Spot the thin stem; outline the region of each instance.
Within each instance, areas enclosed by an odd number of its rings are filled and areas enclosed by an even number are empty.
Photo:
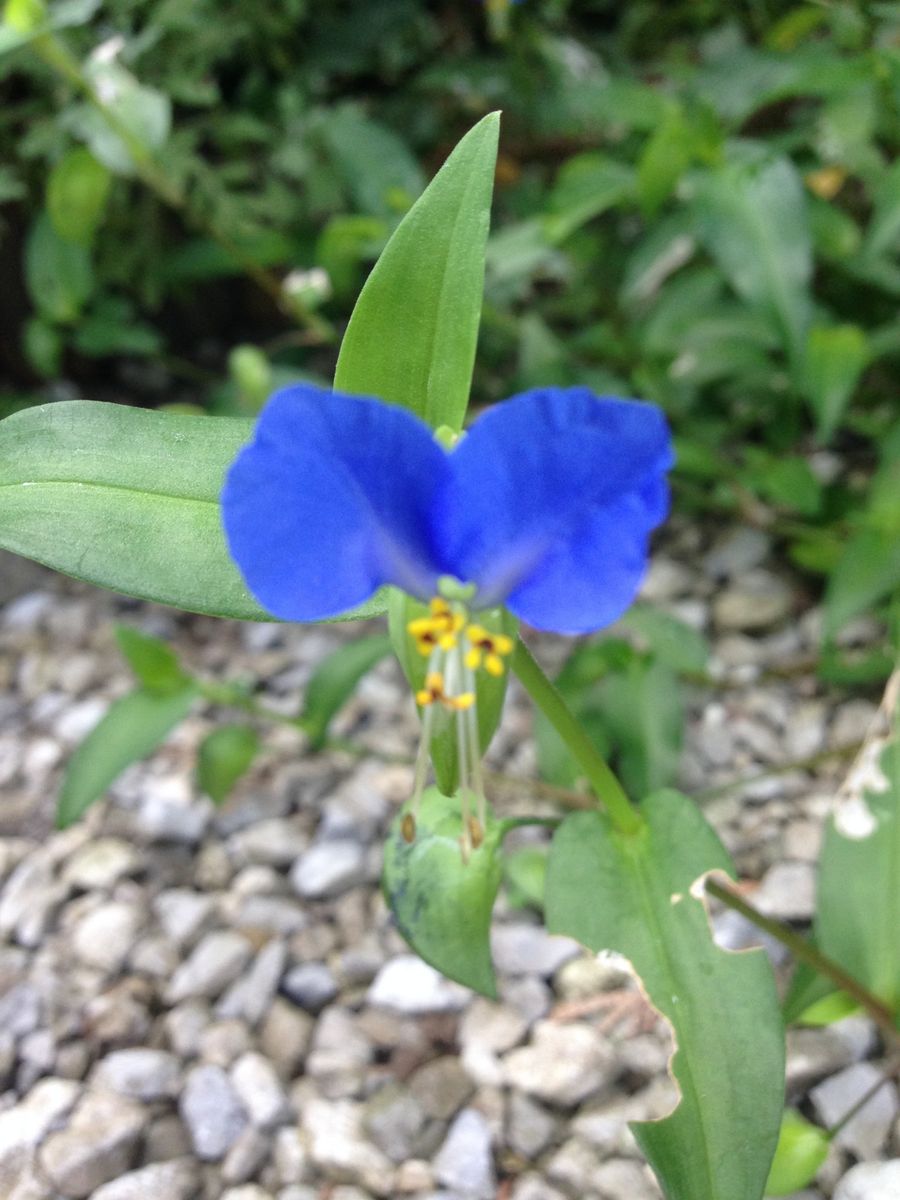
[[[841,1118],[826,1131],[829,1139],[833,1140],[838,1133],[870,1102],[881,1088],[897,1075],[900,1064],[900,1059],[891,1064],[883,1076],[872,1085],[851,1107]]]
[[[512,668],[535,704],[545,715],[561,738],[576,761],[619,832],[632,835],[643,827],[643,819],[628,797],[618,779],[592,743],[558,691],[531,654],[523,641],[518,638],[512,660]]]
[[[774,764],[763,770],[702,790],[696,794],[696,800],[701,803],[723,796],[763,780],[798,771],[808,771],[832,760],[852,757],[858,753],[864,744],[864,739],[859,739],[851,743],[819,751],[809,756],[778,764]]]
[[[826,977],[860,1004],[878,1025],[893,1044],[900,1045],[900,1035],[894,1014],[881,1000],[870,992],[836,962],[821,951],[807,939],[776,919],[767,917],[731,888],[709,877],[705,883],[706,891],[785,946],[797,960],[804,962],[818,973]]]

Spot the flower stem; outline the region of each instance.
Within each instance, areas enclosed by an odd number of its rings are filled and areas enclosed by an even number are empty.
[[[797,960],[804,962],[818,973],[826,977],[861,1005],[895,1046],[900,1044],[900,1036],[895,1017],[888,1006],[868,990],[835,961],[826,955],[807,939],[781,922],[766,916],[748,902],[732,888],[712,878],[708,878],[705,885],[706,891],[785,946]]]
[[[512,660],[512,668],[535,704],[548,719],[576,761],[619,832],[625,834],[633,834],[643,827],[643,818],[629,799],[617,777],[596,749],[556,688],[531,654],[524,642],[518,638]]]

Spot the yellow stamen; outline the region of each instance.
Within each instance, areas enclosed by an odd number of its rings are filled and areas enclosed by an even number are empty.
[[[410,844],[415,840],[416,830],[416,822],[415,818],[411,812],[406,812],[402,819],[400,829],[402,838],[406,843]]]
[[[475,692],[469,692],[454,696],[448,695],[445,689],[444,677],[441,672],[429,672],[426,678],[425,687],[416,692],[416,700],[419,705],[424,707],[438,702],[450,711],[462,711],[471,707],[475,702]]]
[[[483,664],[488,673],[496,677],[502,675],[504,671],[503,657],[508,655],[512,652],[514,644],[511,638],[501,633],[492,633],[478,624],[470,624],[466,630],[466,636],[472,646],[465,655],[465,665],[472,670],[478,670]]]

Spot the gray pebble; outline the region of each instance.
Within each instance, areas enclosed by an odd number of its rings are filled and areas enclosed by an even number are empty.
[[[351,888],[365,882],[367,875],[367,857],[365,848],[357,842],[345,839],[317,842],[294,865],[290,877],[293,888],[303,899],[321,899],[338,895]]]
[[[214,1161],[222,1159],[249,1123],[247,1115],[227,1074],[219,1066],[205,1065],[196,1067],[189,1072],[179,1106],[180,1113],[188,1129],[194,1151],[199,1158],[206,1161]]]
[[[491,1131],[483,1115],[475,1109],[469,1108],[459,1113],[451,1126],[446,1139],[434,1160],[433,1164],[436,1180],[468,1200],[494,1200],[497,1186],[491,1147]]]

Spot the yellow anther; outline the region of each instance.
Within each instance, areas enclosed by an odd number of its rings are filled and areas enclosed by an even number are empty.
[[[415,818],[411,812],[406,812],[403,817],[400,826],[401,836],[406,843],[410,844],[415,840],[416,832],[416,823]]]
[[[437,702],[450,711],[461,711],[469,708],[475,703],[475,694],[471,692],[463,693],[456,696],[446,694],[443,675],[439,672],[432,672],[427,675],[424,688],[416,692],[416,700],[419,705],[424,707]]]
[[[500,677],[504,671],[503,658],[511,653],[514,647],[514,641],[503,633],[492,633],[480,625],[472,624],[466,628],[466,635],[471,645],[465,656],[466,666],[472,670],[476,670],[483,665],[489,674]]]
[[[454,612],[448,603],[441,598],[433,598],[429,604],[430,615],[417,618],[409,622],[407,627],[409,632],[416,642],[418,651],[427,658],[436,647],[447,652],[457,646],[457,636],[465,623],[465,617],[460,613]]]

